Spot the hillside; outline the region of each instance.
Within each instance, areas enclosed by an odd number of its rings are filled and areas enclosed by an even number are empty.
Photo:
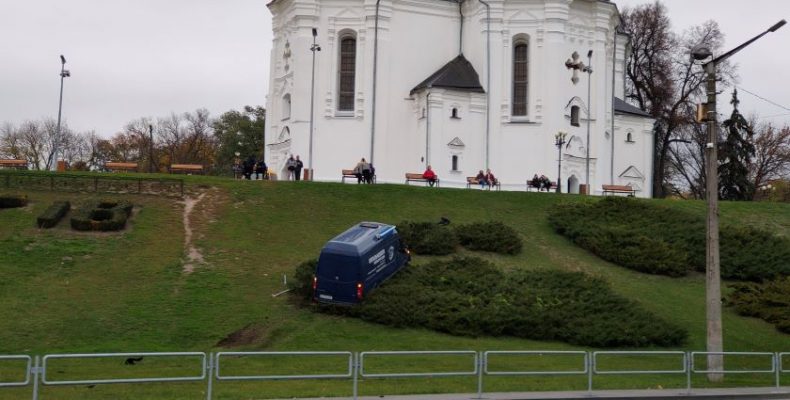
[[[504,268],[546,268],[584,272],[606,279],[617,293],[636,301],[657,315],[684,325],[691,334],[686,349],[704,350],[704,282],[701,274],[678,278],[642,274],[612,265],[575,246],[552,231],[546,220],[546,210],[561,201],[595,201],[576,196],[535,193],[422,188],[397,185],[346,185],[329,183],[233,181],[216,178],[189,177],[188,204],[194,208],[188,219],[194,249],[185,248],[184,201],[150,196],[124,196],[137,206],[130,227],[118,234],[75,234],[62,223],[52,230],[35,229],[35,217],[55,200],[66,199],[76,203],[89,197],[62,192],[26,191],[32,203],[25,208],[0,210],[0,302],[0,354],[41,354],[61,352],[202,351],[220,348],[265,350],[413,350],[574,349],[569,345],[508,338],[461,338],[422,330],[389,328],[352,319],[313,313],[297,307],[288,295],[271,296],[283,290],[284,274],[290,279],[296,264],[316,256],[325,242],[354,223],[365,220],[395,223],[403,220],[434,221],[444,216],[457,223],[499,219],[517,230],[524,240],[524,251],[516,256],[486,255],[487,259]],[[790,338],[760,320],[740,317],[728,309],[724,309],[725,347],[728,351],[786,351]],[[749,224],[790,236],[790,206],[779,203],[722,203],[722,224]],[[663,201],[673,207],[704,213],[703,202]],[[415,257],[415,264],[431,261],[432,257]]]

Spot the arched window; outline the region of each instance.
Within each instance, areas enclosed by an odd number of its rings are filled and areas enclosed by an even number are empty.
[[[453,171],[458,171],[458,157],[457,155],[453,155],[451,160],[452,170]]]
[[[458,108],[452,108],[451,114],[451,118],[457,119],[461,118],[458,115]]]
[[[513,62],[513,82],[512,95],[513,97],[512,116],[527,116],[528,85],[528,72],[529,68],[528,59],[528,44],[525,37],[519,37],[514,41]]]
[[[627,142],[631,143],[634,142],[633,139],[632,134],[631,132],[627,132],[626,141]]]
[[[286,94],[283,98],[282,111],[282,119],[289,119],[291,115],[291,96],[290,94]]]
[[[580,107],[576,105],[575,105],[571,107],[571,114],[570,118],[571,120],[571,125],[576,127],[580,126],[579,119],[579,113]]]
[[[354,105],[355,78],[356,68],[356,38],[353,32],[346,32],[340,36],[340,45],[338,77],[338,103],[337,107],[338,111],[354,111]]]

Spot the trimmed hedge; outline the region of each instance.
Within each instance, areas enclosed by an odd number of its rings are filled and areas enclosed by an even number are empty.
[[[549,211],[549,221],[557,232],[567,237],[575,243],[604,259],[630,269],[648,273],[672,276],[683,276],[694,270],[705,272],[705,222],[704,217],[644,201],[620,197],[608,197],[589,203],[563,204]],[[790,275],[790,240],[750,227],[724,225],[720,227],[720,246],[721,276],[726,279],[761,281]]]
[[[517,232],[512,228],[500,222],[492,222],[473,223],[457,226],[455,230],[461,245],[470,250],[483,251],[514,255],[522,251],[523,244]]]
[[[453,253],[458,245],[458,238],[454,231],[448,226],[435,223],[404,221],[397,225],[397,229],[403,241],[410,251],[422,255],[447,255]]]
[[[28,199],[26,195],[6,195],[4,196],[0,196],[0,209],[5,208],[14,208],[23,207],[28,204]]]
[[[124,201],[101,201],[97,202],[83,204],[71,219],[71,228],[80,231],[116,231],[124,229],[128,218],[131,213],[133,206],[131,203]]]
[[[735,290],[728,296],[727,304],[733,307],[741,315],[760,318],[775,325],[782,332],[790,334],[790,277],[783,277],[763,284],[749,283],[744,283],[729,285]]]
[[[555,340],[583,346],[608,347],[678,346],[686,340],[688,334],[685,330],[646,311],[637,304],[614,293],[604,281],[582,273],[543,270],[529,271],[503,272],[490,263],[476,258],[455,258],[451,260],[438,260],[422,266],[412,266],[401,271],[375,291],[360,305],[349,307],[318,305],[314,308],[322,312],[350,316],[393,327],[426,328],[459,336],[512,336],[537,340]],[[311,284],[312,274],[303,273],[310,267],[305,263],[299,267],[304,271],[296,273],[302,281],[295,286],[307,289]],[[301,298],[309,297],[309,289],[305,292],[297,292]]]
[[[70,203],[67,201],[56,201],[37,218],[37,224],[39,228],[50,228],[56,225],[70,209]]]
[[[313,293],[312,284],[318,262],[318,259],[313,259],[299,264],[296,268],[293,279],[289,282],[289,289],[301,300],[308,302],[312,300]]]

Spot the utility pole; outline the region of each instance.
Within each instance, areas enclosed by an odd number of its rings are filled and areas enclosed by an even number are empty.
[[[70,77],[70,71],[65,69],[66,58],[61,54],[60,57],[62,63],[62,67],[60,75],[61,79],[59,105],[57,126],[56,131],[56,135],[53,142],[52,158],[51,163],[51,167],[53,171],[57,171],[58,166],[58,162],[59,142],[61,139],[61,125],[62,105],[63,95],[64,77]]]
[[[313,151],[314,117],[314,108],[315,86],[315,66],[316,52],[321,51],[321,47],[316,42],[317,33],[317,28],[312,28],[313,43],[310,49],[312,53],[312,65],[311,88],[310,113],[309,134],[309,153],[308,160],[309,180],[314,180],[313,175],[314,175],[313,164]]]
[[[153,159],[153,127],[150,123],[149,126],[149,173],[153,173],[154,172]]]

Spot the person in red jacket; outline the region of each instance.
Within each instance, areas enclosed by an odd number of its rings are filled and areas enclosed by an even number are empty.
[[[428,165],[427,168],[422,175],[424,179],[426,179],[431,187],[433,187],[436,182],[438,178],[434,171],[432,169],[430,165]]]

